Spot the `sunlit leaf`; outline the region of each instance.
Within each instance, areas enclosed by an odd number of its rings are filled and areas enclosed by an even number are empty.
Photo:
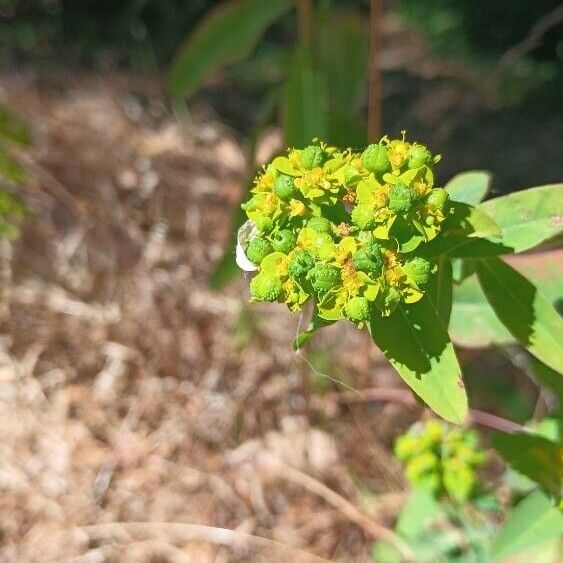
[[[249,55],[266,30],[274,21],[287,12],[294,4],[293,0],[277,0],[273,1],[255,0],[231,0],[220,5],[208,13],[189,37],[179,52],[174,62],[168,84],[170,92],[176,96],[188,96],[201,86],[204,79],[212,73],[225,66],[242,60]]]
[[[563,343],[561,337],[563,333],[563,320],[547,299],[538,290],[536,286],[506,263],[497,258],[478,259],[477,272],[480,283],[488,300],[498,317],[518,342],[525,347],[536,357],[550,367],[563,374]]]
[[[512,511],[502,529],[493,542],[491,553],[495,559],[503,559],[513,554],[517,554],[527,548],[563,534],[563,513],[557,509],[543,492],[538,490],[533,492],[521,501]]]
[[[467,399],[459,365],[453,347],[446,330],[432,302],[427,296],[416,304],[405,306],[400,304],[395,312],[388,317],[383,317],[374,309],[369,324],[369,329],[373,340],[409,386],[438,414],[449,421],[460,423],[465,419],[467,412]]]
[[[454,201],[475,205],[482,201],[489,191],[492,178],[492,174],[486,171],[475,170],[460,173],[455,176],[445,185],[445,189],[449,192],[450,198]]]
[[[502,230],[502,244],[512,252],[521,252],[535,247],[547,240],[563,233],[563,184],[553,184],[544,186],[532,188],[489,200],[479,205],[479,209],[486,213],[494,219]]]
[[[451,260],[445,257],[440,257],[437,262],[437,272],[431,277],[427,291],[430,298],[446,330],[449,325],[452,306],[453,287],[452,280],[452,264]]]

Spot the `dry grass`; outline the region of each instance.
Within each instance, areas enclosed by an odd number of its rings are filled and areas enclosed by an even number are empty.
[[[0,373],[0,562],[97,562],[368,561],[374,534],[391,523],[402,500],[400,471],[389,454],[390,441],[418,415],[414,407],[398,403],[357,403],[338,400],[343,388],[312,372],[309,366],[289,350],[298,322],[278,306],[246,308],[246,288],[242,280],[220,293],[212,293],[205,283],[227,240],[230,209],[236,201],[246,165],[238,141],[203,108],[196,109],[189,122],[180,130],[153,84],[116,77],[82,78],[68,85],[3,78],[0,96],[32,124],[35,146],[24,158],[36,177],[23,191],[32,214],[24,223],[20,240],[0,245],[2,287]],[[361,332],[340,325],[327,330],[315,340],[315,361],[356,388],[397,385],[396,379]]]

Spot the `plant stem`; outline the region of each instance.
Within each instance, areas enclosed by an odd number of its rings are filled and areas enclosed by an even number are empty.
[[[496,430],[508,433],[525,432],[528,430],[521,425],[493,414],[473,409],[470,409],[469,414],[469,418],[471,422]]]
[[[383,13],[383,0],[371,0],[370,17],[370,49],[368,65],[368,131],[367,136],[369,142],[377,141],[380,135],[381,127],[381,75],[379,65],[379,55],[381,48],[381,24]]]
[[[312,38],[312,23],[313,5],[312,0],[298,0],[297,7],[298,31],[299,42],[302,48],[308,50],[311,48]]]

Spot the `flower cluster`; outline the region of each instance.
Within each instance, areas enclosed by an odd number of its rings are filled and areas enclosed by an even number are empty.
[[[329,322],[345,318],[362,327],[374,309],[386,317],[392,313],[400,302],[414,303],[421,299],[434,267],[417,249],[437,236],[449,209],[448,195],[444,189],[434,187],[434,165],[439,159],[422,144],[406,142],[404,138],[392,140],[385,137],[378,143],[369,145],[362,153],[338,149],[317,141],[301,150],[291,148],[287,155],[275,158],[256,178],[250,199],[242,205],[249,219],[239,232],[238,263],[246,269],[259,271],[250,284],[252,301],[276,301],[285,303],[293,311],[298,310],[310,297],[315,300],[318,315]]]
[[[476,469],[485,463],[485,452],[479,448],[477,434],[473,431],[451,426],[436,420],[430,420],[424,424],[417,423],[405,434],[399,437],[395,443],[395,456],[404,463],[406,477],[413,486],[424,488],[438,495],[445,492],[453,499],[462,502],[468,499],[475,491],[477,484]]]

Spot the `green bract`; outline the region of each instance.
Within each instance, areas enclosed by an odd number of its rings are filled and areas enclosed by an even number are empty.
[[[372,314],[389,317],[400,304],[412,305],[422,298],[434,266],[423,257],[424,245],[440,235],[442,226],[452,208],[444,189],[434,187],[434,164],[438,161],[424,145],[385,137],[380,142],[370,145],[361,153],[336,148],[317,141],[302,149],[291,149],[264,167],[255,180],[250,199],[243,206],[249,221],[241,249],[252,263],[260,268],[251,286],[252,300],[275,300],[286,304],[292,311],[299,310],[307,300],[314,300],[319,318],[330,321],[346,318],[361,327]]]
[[[468,500],[476,491],[478,482],[476,471],[485,461],[485,454],[478,444],[477,434],[473,431],[451,426],[436,420],[430,420],[423,424],[417,423],[405,434],[399,437],[395,443],[395,456],[404,463],[406,476],[413,486],[427,489],[438,495],[445,493],[455,500],[462,502]]]

